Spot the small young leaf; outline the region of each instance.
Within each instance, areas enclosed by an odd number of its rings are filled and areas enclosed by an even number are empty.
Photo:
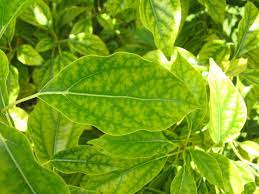
[[[196,184],[194,179],[192,175],[191,175],[184,166],[176,175],[171,184],[170,189],[170,193],[173,194],[196,194],[197,192]]]
[[[210,100],[209,104],[210,108],[210,112],[209,131],[212,139],[216,144],[220,144],[231,141],[239,135],[240,131],[246,122],[247,112],[246,106],[244,101],[241,95],[235,87],[231,81],[222,71],[212,59],[210,62],[210,69],[208,79],[210,90]]]
[[[52,39],[53,38],[48,37],[48,38],[41,39],[37,44],[36,46],[36,50],[39,52],[45,52],[53,48],[54,47],[54,43]]]
[[[181,19],[181,5],[180,0],[165,0],[161,1],[157,0],[140,0],[139,9],[140,18],[143,24],[147,29],[153,33],[154,38],[157,48],[163,51],[166,56],[168,57],[172,56],[174,43],[176,39],[180,25]]]
[[[41,56],[31,45],[25,44],[21,46],[20,46],[17,51],[17,59],[22,63],[26,65],[37,66],[42,64],[44,60]]]
[[[58,194],[68,194],[70,193],[68,189],[62,179],[57,175],[47,170],[40,166],[35,160],[29,143],[24,135],[23,135],[15,129],[0,123],[0,158],[1,156],[0,165],[0,193],[8,194],[21,193],[48,193],[52,192]]]
[[[150,158],[139,163],[129,167],[121,171],[117,171],[109,173],[104,175],[94,176],[85,176],[83,180],[81,181],[80,185],[84,188],[98,192],[96,193],[115,194],[122,194],[120,193],[134,194],[155,177],[161,170],[164,166],[167,159],[167,156],[159,156],[161,157]]]
[[[38,102],[31,114],[30,114],[28,122],[28,134],[31,140],[34,144],[34,146],[37,158],[42,162],[49,161],[53,156],[53,155],[59,151],[67,149],[78,145],[79,136],[83,133],[84,126],[73,123],[67,119],[65,117],[43,102]]]
[[[198,150],[191,150],[191,155],[194,162],[198,170],[201,174],[203,176],[212,184],[216,185],[222,188],[223,188],[223,177],[221,169],[217,160],[215,159],[210,155],[202,151]]]
[[[81,33],[74,35],[75,34],[70,34],[70,37],[69,46],[72,52],[76,52],[82,55],[108,55],[109,53],[109,52],[104,42],[97,36],[92,34]]]
[[[185,116],[197,107],[197,103],[190,92],[182,82],[167,70],[136,55],[127,53],[116,53],[108,57],[90,56],[84,57],[76,61],[65,68],[40,91],[39,98],[46,102],[75,122],[94,125],[99,129],[111,135],[125,135],[139,130],[156,131],[164,130],[181,120]]]
[[[139,131],[128,135],[120,136],[116,136],[104,135],[97,139],[92,140],[87,143],[94,144],[92,145],[99,147],[105,151],[103,152],[122,158],[140,158],[151,157],[158,154],[166,153],[173,150],[177,146],[173,145],[168,139],[167,140],[161,132],[155,132]]]
[[[64,173],[68,173],[81,172],[90,175],[96,175],[105,174],[113,171],[120,170],[123,166],[125,167],[123,160],[114,158],[112,158],[99,152],[91,146],[79,146],[81,147],[76,147],[62,151],[59,152],[55,154],[51,160],[51,162],[54,166],[56,168]]]

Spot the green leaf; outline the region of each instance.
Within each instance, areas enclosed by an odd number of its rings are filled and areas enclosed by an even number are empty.
[[[250,2],[247,2],[245,6],[245,11],[244,16],[240,22],[238,26],[237,46],[235,56],[241,56],[250,51],[259,47],[259,17],[258,10],[254,4]]]
[[[158,0],[140,0],[139,8],[139,12],[141,21],[146,28],[153,33],[154,38],[157,48],[163,51],[166,56],[168,57],[172,56],[174,43],[176,39],[180,25],[181,19],[181,5],[180,0],[166,0],[162,1]]]
[[[164,130],[180,120],[198,106],[196,101],[183,83],[167,70],[136,55],[127,53],[116,53],[107,57],[91,56],[83,57],[66,67],[39,92],[38,96],[40,98],[75,122],[94,125],[99,129],[111,135],[122,135],[141,130],[154,131],[159,131]]]
[[[222,23],[224,19],[225,15],[225,8],[227,7],[226,2],[226,0],[197,0],[208,9],[208,13],[213,20],[218,23]]]
[[[52,49],[54,46],[54,40],[53,42],[52,38],[48,37],[46,38],[44,38],[39,41],[36,46],[36,50],[39,52],[45,52]]]
[[[162,153],[166,153],[173,150],[176,146],[171,142],[160,132],[155,132],[139,131],[128,135],[120,136],[116,136],[104,135],[97,139],[92,140],[87,142],[101,148],[105,153],[113,155],[117,157],[124,158],[140,158],[151,157]]]
[[[228,60],[230,56],[230,45],[228,44],[223,40],[212,40],[203,45],[203,46],[199,52],[198,57],[197,57],[200,64],[205,65],[205,64],[209,64],[209,58],[213,58],[214,59],[216,63],[221,65],[221,63]]]
[[[107,10],[112,16],[116,16],[119,13],[127,9],[131,8],[135,8],[138,4],[138,2],[137,1],[127,0],[108,0],[105,5],[106,5]]]
[[[47,29],[52,26],[52,16],[51,11],[47,4],[42,0],[34,0],[27,9],[26,8],[20,16],[21,19],[28,23],[38,27]]]
[[[15,102],[18,96],[20,90],[19,81],[19,73],[17,68],[11,65],[9,67],[9,72],[8,79],[6,84],[7,84],[8,95],[9,97],[9,103]]]
[[[56,153],[51,160],[51,162],[54,166],[56,168],[60,171],[64,173],[68,173],[81,172],[90,175],[96,175],[105,174],[114,171],[119,170],[125,167],[125,162],[122,161],[124,160],[113,158],[111,157],[101,153],[91,146],[79,146]]]
[[[8,59],[4,52],[1,49],[0,51],[0,110],[4,108],[4,107],[8,105],[9,101],[7,84],[9,72],[9,64]],[[7,118],[9,116],[4,113],[0,112],[0,121],[7,122]]]
[[[197,192],[196,184],[194,179],[192,175],[189,173],[185,167],[184,167],[180,170],[179,170],[172,182],[170,188],[170,193],[173,194],[196,194]]]
[[[17,49],[17,59],[22,63],[26,65],[35,66],[41,65],[42,64],[44,60],[41,56],[31,45],[25,44],[21,46]]]
[[[250,84],[252,85],[259,86],[259,69],[248,69],[245,71],[241,74],[240,73],[240,78],[245,80],[246,81]]]
[[[68,194],[70,193],[68,189],[62,179],[55,174],[41,167],[35,160],[31,149],[29,143],[25,137],[25,136],[20,133],[16,130],[5,125],[0,122],[0,158],[1,156],[0,165],[0,193],[8,194],[21,193],[29,193],[33,194],[38,193],[47,193]]]
[[[84,18],[80,20],[76,23],[74,25],[72,29],[70,34],[77,34],[81,33],[92,34],[93,32],[92,22],[91,19],[87,18]]]
[[[171,66],[172,66],[172,62],[167,60],[166,56],[165,56],[161,50],[152,50],[154,51],[150,51],[143,56],[143,58],[147,59],[148,60],[161,65],[167,69],[170,70]]]
[[[109,52],[104,42],[97,36],[92,34],[80,33],[78,34],[70,34],[68,43],[70,48],[72,52],[76,52],[82,55],[108,55],[109,53]]]
[[[67,8],[66,8],[60,12],[60,14],[58,18],[59,20],[58,25],[59,23],[59,27],[62,27],[63,25],[68,24],[74,20],[72,19],[74,19],[82,13],[86,11],[86,8],[84,7],[75,6],[71,6]]]
[[[8,92],[7,83],[9,72],[9,64],[8,59],[4,52],[0,50],[0,109],[4,108],[8,103]]]
[[[84,188],[98,192],[96,193],[115,194],[122,194],[120,193],[134,194],[155,177],[161,170],[164,166],[167,158],[166,156],[162,156],[158,157],[145,160],[139,163],[129,167],[121,171],[117,171],[109,173],[104,175],[94,176],[85,176],[79,185]]]
[[[231,141],[239,135],[240,131],[244,125],[246,121],[247,115],[247,111],[245,103],[241,95],[230,80],[215,63],[212,59],[210,62],[210,69],[208,79],[210,90],[210,100],[209,104],[210,108],[210,112],[209,131],[212,139],[216,144],[220,144]]]
[[[212,157],[216,159],[221,169],[222,177],[223,175],[224,180],[223,185],[224,183],[224,189],[226,193],[241,193],[243,190],[244,189],[242,179],[240,175],[240,173],[242,169],[239,170],[236,164],[235,165],[235,161],[230,160],[226,157],[222,155],[213,153],[215,154],[211,154]]]
[[[191,155],[194,162],[197,168],[201,175],[205,177],[210,183],[216,185],[220,187],[223,187],[223,176],[218,161],[210,155],[202,151],[198,150],[191,150]]]
[[[37,158],[42,162],[49,161],[53,156],[53,155],[59,151],[67,149],[78,145],[79,138],[83,131],[84,127],[80,125],[73,123],[67,119],[62,115],[47,105],[43,102],[38,102],[31,114],[30,114],[28,122],[28,134],[31,140],[34,144],[34,146]]]
[[[191,113],[188,117],[192,121],[192,125],[193,129],[199,129],[204,119],[207,112],[207,94],[205,81],[200,73],[196,70],[192,64],[187,61],[182,55],[181,52],[177,52],[177,56],[175,61],[171,68],[171,71],[178,77],[183,81],[199,103],[200,103],[200,110],[195,111]]]
[[[14,0],[6,2],[6,0],[0,0],[0,14],[1,12],[0,21],[0,39],[9,25],[17,16],[20,12],[28,6],[31,1],[32,0]]]
[[[238,145],[245,151],[250,155],[259,158],[259,144],[255,142],[247,140],[248,141],[240,142]]]

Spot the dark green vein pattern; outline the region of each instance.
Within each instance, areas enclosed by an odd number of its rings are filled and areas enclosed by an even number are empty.
[[[127,53],[117,53],[107,57],[90,56],[84,57],[76,61],[69,65],[48,83],[39,93],[40,98],[75,122],[94,125],[101,130],[109,134],[116,135],[128,134],[139,130],[158,131],[164,130],[180,120],[189,113],[198,107],[195,99],[184,84],[170,72],[156,64],[151,63],[136,55]]]

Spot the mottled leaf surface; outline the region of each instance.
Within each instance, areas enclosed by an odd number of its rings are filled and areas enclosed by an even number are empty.
[[[247,111],[245,103],[241,95],[235,87],[231,81],[222,71],[212,59],[210,65],[210,69],[208,79],[210,90],[210,103],[209,101],[210,113],[209,130],[212,140],[217,144],[224,143],[232,140],[238,136],[240,131],[244,125],[246,120],[247,115]]]
[[[61,114],[43,102],[38,102],[31,114],[30,114],[28,122],[28,134],[31,140],[34,144],[35,151],[37,157],[40,161],[45,162],[51,159],[55,153],[78,145],[78,141],[80,136],[83,132],[84,126],[77,124],[72,122],[66,118]]]
[[[152,32],[157,48],[163,51],[167,57],[172,56],[174,43],[176,39],[180,25],[181,19],[181,5],[180,0],[165,0],[161,1],[157,0],[140,0],[139,8],[140,18],[143,24],[148,30]]]
[[[63,181],[55,174],[47,170],[40,166],[35,160],[31,149],[29,143],[24,135],[23,135],[15,129],[0,123],[0,158],[1,156],[0,165],[0,193],[8,194],[21,193],[31,194],[42,193],[70,194],[70,193],[67,187]]]
[[[128,135],[120,136],[116,136],[104,135],[97,139],[92,140],[87,142],[101,148],[104,152],[121,158],[140,158],[151,157],[158,154],[165,153],[173,149],[177,146],[171,142],[160,132],[155,132],[139,131]]]
[[[121,171],[117,171],[109,173],[105,175],[93,176],[85,176],[80,185],[84,188],[95,191],[100,193],[113,194],[119,194],[123,193],[132,194],[136,193],[139,190],[146,184],[152,180],[161,170],[164,166],[167,157],[164,156],[154,158],[145,160],[137,164],[125,169]]]
[[[52,159],[51,160],[52,164],[59,170],[65,173],[81,172],[90,175],[96,175],[108,173],[116,170],[120,170],[123,165],[123,161],[121,160],[112,158],[106,155],[99,152],[91,146],[79,146],[56,153]]]
[[[185,59],[179,51],[173,65],[170,70],[180,79],[184,81],[184,82],[188,88],[192,93],[196,99],[200,104],[200,109],[191,113],[188,117],[192,121],[193,129],[199,129],[200,126],[207,112],[207,94],[205,81],[201,74],[194,67],[194,66]]]
[[[126,53],[117,53],[107,57],[90,56],[84,57],[76,61],[65,68],[40,91],[39,98],[40,98],[75,122],[94,125],[99,129],[111,135],[119,135],[128,134],[139,130],[156,131],[160,131],[166,129],[183,118],[197,107],[197,102],[182,81],[177,78],[164,68],[145,60],[137,55]]]

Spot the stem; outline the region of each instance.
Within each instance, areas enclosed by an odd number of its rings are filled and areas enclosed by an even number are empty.
[[[20,99],[4,107],[1,111],[1,112],[5,112],[9,109],[16,105],[21,103],[35,98],[39,96],[39,93],[35,93],[37,94],[34,94],[30,96]]]

